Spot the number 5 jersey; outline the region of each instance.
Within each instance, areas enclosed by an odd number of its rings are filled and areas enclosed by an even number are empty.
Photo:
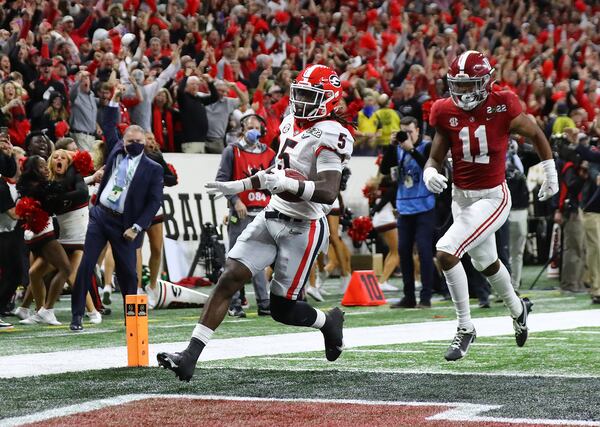
[[[285,169],[290,168],[300,172],[309,180],[316,181],[318,173],[327,170],[337,170],[341,173],[343,167],[350,159],[352,152],[354,140],[349,131],[341,124],[334,120],[322,120],[312,123],[312,127],[299,128],[292,114],[288,114],[283,120],[280,126],[280,146],[276,162],[278,168]],[[331,206],[318,203],[305,201],[297,202],[289,202],[274,194],[270,201],[269,206],[293,218],[306,219],[317,219],[325,215],[331,210]],[[340,158],[341,163],[326,161],[332,152]],[[320,160],[318,157],[327,152]]]

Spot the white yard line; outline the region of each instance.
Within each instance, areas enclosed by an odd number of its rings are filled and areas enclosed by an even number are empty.
[[[35,414],[0,420],[0,427],[17,426],[30,423],[47,421],[55,418],[84,413],[91,411],[149,399],[170,399],[203,400],[242,402],[280,402],[293,404],[299,403],[334,404],[363,405],[368,406],[377,405],[381,406],[440,407],[440,412],[425,419],[440,421],[465,422],[474,421],[483,422],[537,425],[535,424],[554,425],[571,425],[600,426],[600,422],[568,419],[539,419],[490,417],[482,415],[491,410],[501,408],[501,405],[495,405],[475,404],[459,402],[425,402],[403,401],[384,401],[349,399],[295,399],[202,395],[132,394],[86,402],[74,405],[42,411]]]
[[[23,354],[0,357],[0,378],[11,378],[122,367],[127,366],[127,352],[125,346],[80,350],[67,350],[58,352]],[[263,356],[323,350],[323,337],[319,331],[310,332],[220,339],[212,340],[200,357],[201,361],[233,359],[252,356]],[[456,329],[456,320],[351,328],[344,330],[345,346],[349,348],[370,346],[420,342],[436,340],[449,340],[454,336]],[[546,331],[564,330],[582,327],[600,327],[600,309],[579,311],[531,314],[529,318],[529,325],[532,333]],[[473,319],[479,337],[513,335],[512,322],[509,316]],[[180,351],[187,346],[188,342],[170,342],[150,345],[150,364],[155,365],[155,355],[159,352],[165,351],[169,352]],[[189,324],[192,332],[193,323]]]

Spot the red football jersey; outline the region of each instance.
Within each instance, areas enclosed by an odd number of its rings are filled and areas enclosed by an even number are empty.
[[[453,179],[456,186],[463,189],[487,189],[500,185],[505,179],[505,166],[510,130],[510,122],[523,111],[518,97],[510,91],[491,92],[483,103],[470,111],[463,110],[456,106],[451,98],[437,100],[432,107],[429,120],[430,125],[447,134],[449,138],[453,164]]]

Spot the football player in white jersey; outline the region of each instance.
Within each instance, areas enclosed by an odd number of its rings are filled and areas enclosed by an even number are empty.
[[[353,139],[342,118],[336,114],[336,107],[342,95],[341,83],[335,71],[323,65],[310,65],[300,73],[291,86],[290,95],[291,114],[285,117],[280,126],[280,146],[275,169],[259,172],[254,176],[236,181],[207,183],[206,187],[213,193],[236,194],[251,188],[269,190],[273,195],[269,204],[242,233],[229,253],[225,268],[193,332],[189,346],[180,353],[158,353],[157,358],[160,366],[174,371],[181,381],[190,381],[200,354],[226,315],[230,299],[253,275],[269,266],[273,266],[270,297],[271,314],[274,320],[289,325],[311,327],[321,330],[324,336],[326,358],[332,362],[338,358],[343,348],[343,312],[337,307],[325,313],[298,299],[310,273],[311,268],[319,252],[327,250],[329,232],[325,216],[338,195],[343,167],[348,161],[352,153]]]

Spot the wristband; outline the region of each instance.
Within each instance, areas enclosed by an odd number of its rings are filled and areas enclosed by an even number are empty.
[[[243,186],[243,190],[241,191],[240,192],[248,190],[253,188],[252,184],[251,177],[247,177],[249,178],[244,178],[241,182]]]
[[[314,181],[297,181],[298,183],[298,190],[296,191],[296,195],[302,199],[306,201],[311,201],[313,195],[315,190],[315,185]]]

